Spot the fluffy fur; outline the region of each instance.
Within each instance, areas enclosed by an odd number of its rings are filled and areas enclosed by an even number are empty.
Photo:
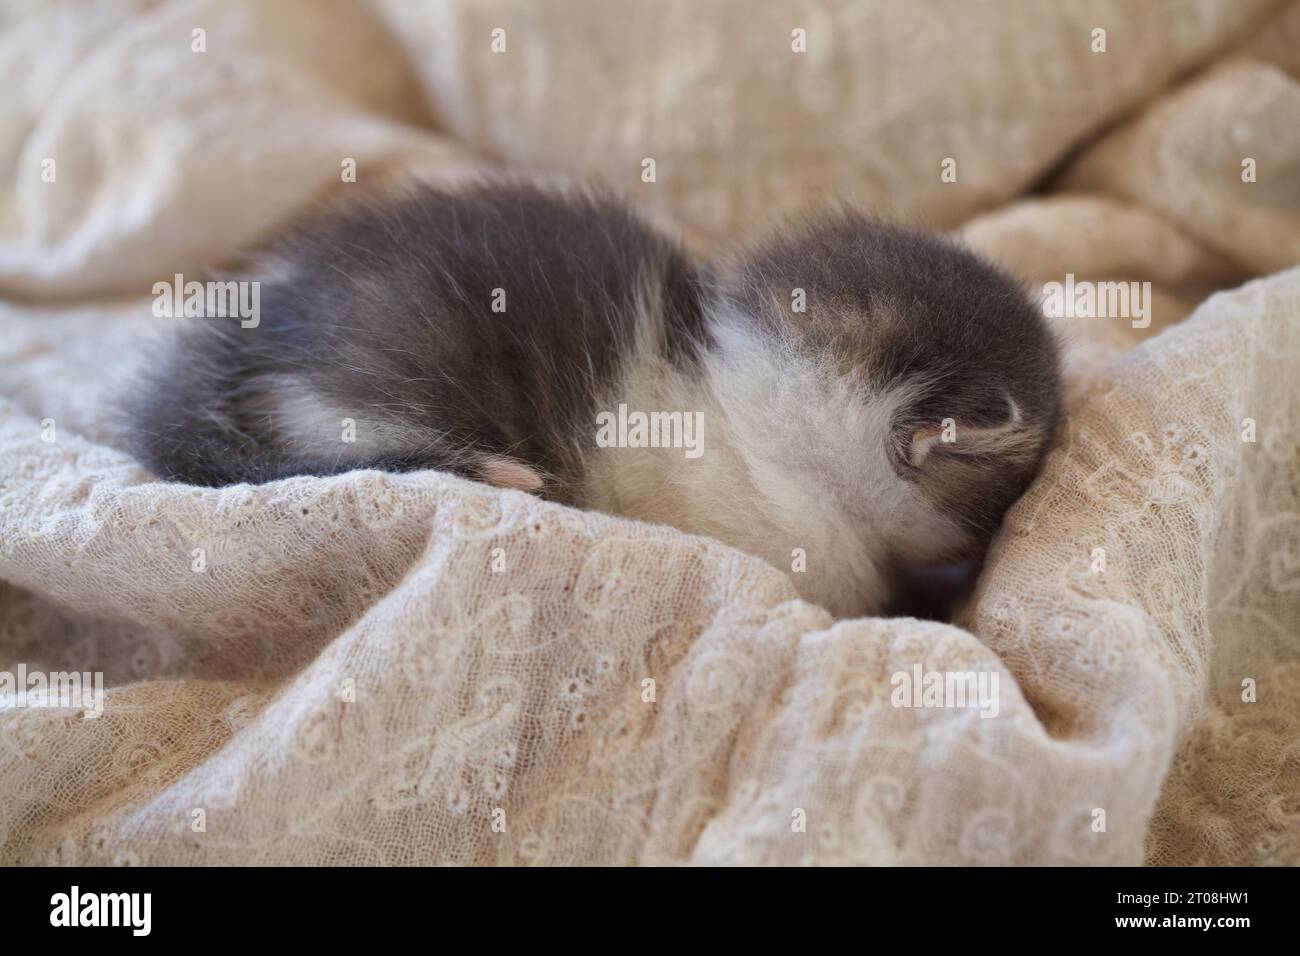
[[[1060,411],[1057,349],[1038,310],[1013,280],[945,240],[886,226],[847,209],[792,229],[706,274],[675,245],[611,199],[491,183],[455,192],[418,187],[397,198],[349,207],[290,230],[268,251],[259,326],[205,318],[184,331],[128,402],[132,446],[141,461],[165,478],[216,486],[368,467],[395,470],[435,468],[556,500],[709,534],[788,569],[801,548],[807,569],[791,575],[802,594],[839,614],[878,612],[890,603],[902,569],[978,555],[1035,472]],[[688,459],[679,448],[598,447],[596,416],[622,404],[639,411],[700,412],[705,426],[702,456]],[[355,441],[343,441],[344,418],[355,422]]]

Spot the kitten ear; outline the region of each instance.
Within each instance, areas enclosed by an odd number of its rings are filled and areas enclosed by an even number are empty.
[[[480,480],[496,487],[518,490],[530,493],[538,492],[545,484],[539,473],[527,465],[515,459],[500,455],[483,455],[474,468]]]
[[[937,424],[926,424],[906,430],[902,438],[902,456],[908,465],[916,469],[924,468],[928,463],[938,465],[940,459],[950,456],[969,458],[1025,459],[1032,458],[1041,438],[1039,430],[1016,422],[995,426],[978,426],[966,425],[951,418]]]
[[[939,465],[941,459],[952,455],[966,458],[1031,459],[1042,437],[1038,428],[1026,426],[1019,407],[1009,398],[1011,417],[1007,422],[992,426],[967,424],[954,418],[945,418],[938,422],[910,423],[899,426],[894,433],[895,458],[914,469],[922,469],[929,463]]]
[[[935,443],[942,441],[948,435],[955,433],[955,422],[948,424],[928,424],[913,428],[905,428],[899,438],[902,444],[900,449],[904,462],[915,468],[922,467]]]

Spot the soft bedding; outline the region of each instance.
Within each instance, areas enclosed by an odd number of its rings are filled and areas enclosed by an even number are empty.
[[[103,711],[0,706],[0,864],[1300,863],[1300,396],[1300,3],[1263,0],[1069,4],[862,4],[409,2],[42,2],[0,7],[0,322],[0,670],[103,672]],[[952,625],[906,619],[841,620],[798,600],[785,571],[710,541],[434,474],[355,473],[212,490],[158,482],[118,448],[111,405],[165,322],[150,310],[152,283],[226,260],[311,203],[394,177],[459,178],[488,170],[605,181],[701,251],[751,236],[831,194],[954,234],[1031,282],[1150,282],[1146,317],[1060,317],[1068,348],[1069,412],[1040,477],[1011,512],[970,601]],[[996,674],[997,709],[911,706],[897,675]]]

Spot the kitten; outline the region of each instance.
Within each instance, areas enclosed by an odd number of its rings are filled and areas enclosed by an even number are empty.
[[[450,191],[420,186],[399,197],[346,207],[286,232],[261,259],[261,323],[250,329],[226,319],[196,319],[128,401],[132,449],[143,463],[165,478],[212,486],[363,468],[442,470],[550,499],[707,534],[786,568],[803,596],[840,615],[880,612],[910,568],[981,555],[1006,510],[1033,478],[1058,418],[1061,399],[1057,347],[1038,308],[1013,280],[947,240],[890,227],[848,210],[810,221],[708,271],[613,199],[497,182]],[[676,421],[699,423],[698,447],[606,447],[597,423],[654,412],[681,413]],[[345,418],[355,422],[355,441],[343,441]],[[633,427],[624,445],[648,444]]]

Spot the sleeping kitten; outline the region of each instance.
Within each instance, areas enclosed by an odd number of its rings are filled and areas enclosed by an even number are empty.
[[[201,319],[181,333],[166,359],[129,401],[133,451],[164,478],[216,486],[362,468],[437,469],[555,500],[711,535],[789,570],[803,596],[840,615],[880,612],[909,568],[981,555],[1007,508],[1032,480],[1060,411],[1057,348],[1038,309],[1013,280],[947,241],[886,226],[847,210],[796,228],[706,274],[673,243],[612,199],[511,184],[483,184],[453,192],[420,186],[401,197],[352,206],[291,230],[260,260],[261,322],[253,329],[227,319]],[[699,423],[699,435],[664,429],[658,437],[694,440],[700,447],[646,447],[645,433],[599,426],[655,412],[682,413],[672,422]],[[355,441],[344,441],[346,419],[355,423]]]

